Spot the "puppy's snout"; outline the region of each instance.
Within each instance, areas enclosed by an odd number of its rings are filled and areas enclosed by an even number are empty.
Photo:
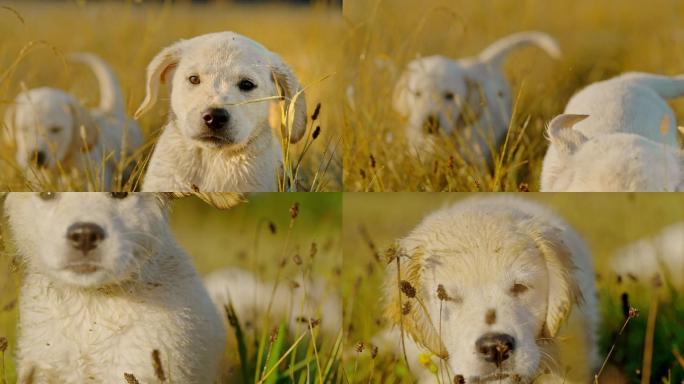
[[[220,108],[212,108],[203,113],[202,118],[208,128],[214,131],[221,130],[226,126],[230,119],[230,115],[226,109]]]
[[[476,341],[476,348],[482,359],[488,362],[496,364],[498,368],[503,361],[507,360],[512,354],[515,348],[515,339],[511,336],[507,334],[497,333],[486,333]]]
[[[106,234],[103,228],[97,224],[86,222],[79,222],[70,226],[67,231],[67,238],[71,246],[75,249],[86,253],[96,248],[105,238]]]
[[[33,163],[34,164],[39,167],[44,167],[46,164],[47,160],[47,156],[45,152],[40,150],[36,151],[34,151],[30,153],[30,158]]]

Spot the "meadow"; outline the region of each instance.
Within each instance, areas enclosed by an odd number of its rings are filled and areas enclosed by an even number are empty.
[[[322,297],[337,296],[342,262],[340,242],[341,224],[341,194],[332,193],[320,194],[293,193],[289,194],[252,194],[246,202],[229,210],[218,210],[195,198],[186,198],[174,201],[171,207],[170,221],[172,230],[178,242],[188,253],[202,276],[223,268],[238,267],[251,272],[261,279],[294,289],[292,281],[311,277],[325,281],[325,292],[319,292]],[[339,360],[341,334],[321,335],[316,327],[310,329],[304,324],[296,330],[287,330],[285,323],[271,322],[265,317],[250,329],[240,318],[241,314],[236,312],[238,326],[231,326],[228,330],[229,337],[218,383],[269,383],[340,382]],[[18,311],[17,305],[22,266],[16,255],[3,219],[0,229],[1,238],[0,245],[0,350],[3,338],[9,343],[0,354],[0,384],[16,382],[14,360]],[[301,304],[292,302],[291,314]],[[339,316],[339,314],[321,314],[321,316]]]
[[[643,71],[671,75],[684,73],[684,31],[680,23],[684,15],[684,3],[674,0],[608,0],[604,1],[582,0],[487,0],[483,1],[445,0],[412,1],[408,0],[353,0],[344,2],[344,15],[349,27],[344,38],[346,77],[337,97],[345,102],[343,141],[345,191],[498,191],[539,190],[540,166],[548,144],[544,135],[546,124],[563,109],[570,96],[587,84],[609,78],[625,71]],[[513,91],[513,114],[507,135],[485,169],[467,161],[447,142],[435,153],[410,154],[404,128],[404,123],[392,107],[393,89],[406,63],[415,58],[438,54],[453,58],[467,57],[476,54],[500,37],[524,30],[537,30],[549,33],[558,40],[563,54],[560,60],[553,60],[535,47],[512,53],[503,67]],[[684,115],[684,102],[675,100],[672,104],[680,120]]]
[[[324,0],[306,8],[283,5],[261,5],[257,6],[217,3],[194,5],[188,2],[164,2],[144,3],[139,1],[115,2],[3,2],[0,6],[0,112],[12,102],[17,94],[26,89],[43,86],[59,88],[75,95],[87,107],[97,106],[98,98],[95,78],[86,67],[70,63],[64,58],[67,53],[82,51],[95,53],[107,61],[118,76],[129,115],[133,114],[144,97],[145,69],[150,60],[163,48],[180,39],[218,31],[235,31],[258,41],[281,56],[292,68],[304,87],[310,116],[321,105],[318,120],[310,122],[305,136],[297,145],[285,146],[284,172],[291,185],[297,184],[300,191],[329,191],[341,189],[340,109],[334,101],[331,83],[335,76],[341,52],[335,44],[342,28],[341,11]],[[0,190],[87,189],[89,183],[97,185],[98,181],[72,175],[68,170],[58,169],[36,183],[24,177],[15,160],[15,145],[10,135],[3,134],[0,146]],[[128,190],[139,186],[145,166],[168,113],[167,89],[162,89],[158,105],[139,120],[145,140],[144,146],[122,165],[137,164],[130,183],[121,187]],[[280,127],[274,127],[274,134],[279,135]],[[2,132],[7,133],[8,126],[2,126]],[[285,183],[281,183],[280,189],[286,189]]]
[[[608,368],[599,378],[599,382],[612,383],[680,383],[684,378],[684,362],[681,358],[684,344],[684,301],[681,295],[673,292],[666,282],[661,286],[653,286],[648,282],[636,283],[624,281],[619,283],[609,267],[609,261],[617,249],[637,239],[655,234],[665,226],[684,220],[684,204],[677,194],[541,194],[535,193],[522,196],[547,204],[567,220],[586,241],[591,249],[597,274],[597,286],[599,290],[601,322],[599,335],[601,357],[606,359]],[[344,198],[343,231],[342,239],[344,259],[343,289],[346,337],[349,350],[363,342],[362,352],[345,354],[344,366],[348,375],[355,378],[354,383],[412,383],[412,377],[405,365],[392,351],[379,349],[372,355],[371,338],[388,325],[382,311],[382,282],[386,266],[385,251],[397,239],[409,233],[428,213],[472,195],[435,193],[420,194],[410,193],[347,193]],[[628,322],[622,335],[617,334],[625,322],[625,305],[638,309],[640,315]]]

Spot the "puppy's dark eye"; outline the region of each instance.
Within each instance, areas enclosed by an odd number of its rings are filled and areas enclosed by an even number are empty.
[[[238,84],[238,88],[242,91],[250,91],[256,88],[256,84],[255,84],[250,80],[246,79],[242,79]]]
[[[113,192],[109,194],[112,196],[110,197],[117,199],[123,199],[127,197],[128,196],[128,192]]]
[[[57,197],[57,193],[53,192],[42,192],[38,194],[40,198],[45,201],[53,200]]]
[[[529,290],[529,288],[527,285],[520,283],[516,283],[511,286],[511,287],[509,291],[512,295],[517,297],[518,296]]]
[[[444,98],[449,101],[454,99],[454,93],[451,92],[447,92],[444,94]]]
[[[57,126],[54,126],[49,128],[49,132],[52,134],[56,134],[60,132],[61,132],[62,128]]]
[[[198,75],[192,75],[188,77],[188,80],[191,84],[196,85],[200,84],[200,79]]]

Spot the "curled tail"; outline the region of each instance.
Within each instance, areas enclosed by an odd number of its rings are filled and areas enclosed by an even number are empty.
[[[558,59],[561,55],[561,50],[556,40],[546,33],[530,31],[531,32],[522,32],[510,35],[495,42],[481,52],[479,56],[482,61],[489,62],[494,65],[500,65],[510,52],[517,49],[531,45],[535,45],[543,50],[550,56]]]
[[[668,99],[676,98],[684,96],[684,75],[674,76],[674,77],[638,72],[630,72],[620,76],[619,79],[631,82],[650,88],[663,98]]]
[[[99,108],[108,113],[118,116],[125,116],[123,99],[121,90],[116,76],[108,64],[104,60],[97,56],[89,53],[73,53],[68,56],[71,61],[85,64],[89,66],[97,78],[99,86],[100,98]]]

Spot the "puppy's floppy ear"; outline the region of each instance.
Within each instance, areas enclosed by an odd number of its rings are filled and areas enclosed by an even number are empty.
[[[158,96],[159,86],[167,81],[173,70],[178,64],[182,53],[183,41],[180,41],[172,45],[161,50],[148,64],[146,76],[146,94],[145,98],[137,110],[135,114],[136,119],[153,107],[157,100]]]
[[[71,145],[74,146],[73,150],[77,153],[81,148],[89,149],[97,143],[99,136],[99,128],[88,110],[81,105],[75,99],[68,104],[69,110],[73,120],[72,133],[72,141]]]
[[[408,84],[408,74],[405,70],[401,75],[395,86],[393,93],[393,108],[403,117],[407,116],[409,111],[409,104],[408,99],[409,95]]]
[[[306,130],[307,118],[307,111],[305,95],[299,81],[290,68],[278,55],[272,53],[271,66],[275,82],[285,99],[285,108],[287,119],[286,127],[291,127],[291,132],[284,132],[291,143],[295,143],[303,137]]]
[[[5,109],[4,120],[4,125],[2,128],[2,139],[4,143],[12,143],[14,140],[14,129],[15,123],[16,105],[10,105]]]
[[[430,317],[421,303],[425,303],[427,295],[431,294],[422,285],[422,274],[425,267],[426,256],[424,250],[417,248],[408,250],[398,243],[387,251],[389,265],[386,271],[384,288],[385,292],[385,314],[396,327],[403,327],[405,335],[409,335],[417,342],[441,358],[446,358],[448,354]],[[411,289],[415,293],[415,297],[411,297]]]
[[[531,219],[523,223],[526,231],[533,239],[543,256],[546,263],[549,284],[546,316],[542,332],[543,337],[554,338],[564,321],[568,318],[572,307],[583,300],[579,286],[574,276],[574,272],[577,268],[572,260],[572,252],[565,242],[563,230],[547,223],[541,223],[535,219]]]
[[[562,114],[555,117],[550,123],[547,130],[547,133],[549,141],[556,146],[560,153],[571,154],[576,151],[580,145],[587,141],[587,138],[580,132],[573,129],[573,126],[579,122],[589,117],[589,115],[566,114]]]

